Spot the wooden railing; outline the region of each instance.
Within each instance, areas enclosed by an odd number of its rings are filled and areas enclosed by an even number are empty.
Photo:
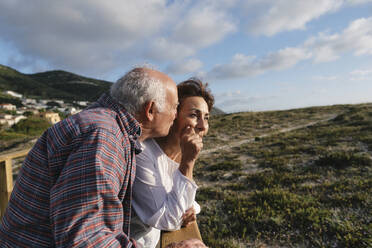
[[[23,150],[6,154],[0,155],[0,218],[2,217],[4,213],[10,197],[10,195],[13,189],[13,170],[12,165],[13,159],[24,157],[27,155],[30,149],[27,149]]]

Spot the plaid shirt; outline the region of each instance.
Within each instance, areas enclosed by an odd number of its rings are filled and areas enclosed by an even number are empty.
[[[135,175],[135,153],[139,152],[136,146],[136,140],[140,133],[139,123],[108,95],[104,93],[99,100],[87,109],[56,124],[45,132],[39,139],[26,158],[21,169],[0,227],[0,247],[132,247],[136,243],[128,238],[131,210],[132,185]]]

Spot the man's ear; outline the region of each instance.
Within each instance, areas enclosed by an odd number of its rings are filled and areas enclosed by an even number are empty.
[[[156,112],[155,102],[154,101],[150,101],[146,103],[145,104],[145,116],[148,121],[152,121],[154,118],[154,116]]]

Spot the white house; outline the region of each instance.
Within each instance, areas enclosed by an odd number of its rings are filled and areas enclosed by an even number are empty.
[[[14,97],[21,98],[23,97],[23,95],[15,92],[13,91],[7,90],[9,91],[5,91],[5,93]]]
[[[74,101],[75,103],[80,105],[81,106],[86,106],[90,103],[87,101]]]
[[[5,125],[10,126],[14,124],[14,120],[10,119],[7,119],[0,116],[0,123],[1,125]]]
[[[50,112],[42,112],[41,114],[40,112],[40,117],[44,118],[50,122],[52,124],[54,124],[60,121],[61,121],[60,117],[58,113]]]
[[[0,108],[3,109],[13,111],[11,110],[16,110],[16,106],[12,104],[6,103],[2,103],[4,104],[0,104]]]
[[[5,114],[1,114],[0,117],[0,124],[5,125],[11,126],[15,124],[16,124],[23,119],[27,119],[27,117],[22,115],[16,116]]]
[[[23,104],[27,105],[32,104],[36,104],[37,103],[35,99],[31,99],[28,98],[24,99],[23,99],[22,103],[23,101]]]
[[[22,115],[17,115],[19,116],[15,116],[14,119],[13,117],[15,124],[24,119],[27,119],[27,117]]]
[[[45,105],[51,100],[40,99],[37,101],[41,104]]]
[[[68,107],[70,108],[66,108],[65,113],[71,115],[75,114],[81,111],[80,109],[76,109],[75,107]]]
[[[52,100],[55,102],[61,105],[61,106],[64,105],[64,101],[62,100]]]

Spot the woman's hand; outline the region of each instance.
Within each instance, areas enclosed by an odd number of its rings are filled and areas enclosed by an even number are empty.
[[[182,157],[179,169],[183,175],[192,179],[192,174],[194,165],[197,158],[203,146],[203,142],[202,137],[199,136],[191,126],[187,126],[183,132],[181,138],[181,143]]]
[[[187,126],[183,131],[181,138],[181,140],[182,160],[185,162],[195,161],[197,158],[203,146],[203,141],[199,134],[196,133],[193,127],[189,126]]]
[[[182,226],[184,227],[188,225],[194,221],[196,221],[196,218],[195,209],[192,207],[190,208],[183,214],[182,219]]]

